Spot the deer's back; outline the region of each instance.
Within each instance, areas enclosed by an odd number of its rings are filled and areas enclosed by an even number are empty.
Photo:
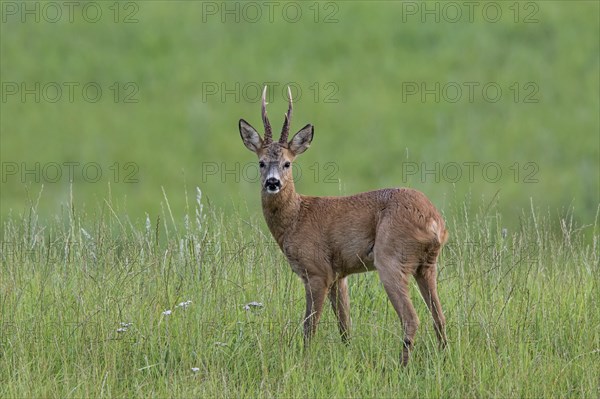
[[[301,209],[297,224],[290,236],[294,238],[284,245],[284,251],[292,263],[314,264],[325,263],[330,265],[333,272],[345,275],[373,269],[373,249],[377,240],[387,234],[395,236],[405,243],[442,246],[446,239],[446,233],[444,221],[437,210],[424,194],[416,190],[403,188],[372,191],[344,197],[313,197],[303,196]],[[305,259],[294,259],[298,257]]]

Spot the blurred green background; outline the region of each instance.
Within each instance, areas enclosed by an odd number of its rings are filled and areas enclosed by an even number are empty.
[[[71,10],[61,2],[3,2],[1,33],[1,216],[22,215],[43,189],[38,210],[45,218],[59,213],[70,200],[70,175],[75,206],[95,213],[108,197],[114,210],[138,221],[160,213],[164,187],[174,212],[184,208],[186,188],[191,199],[197,185],[213,206],[244,215],[260,212],[255,156],[246,150],[238,136],[238,118],[245,118],[262,132],[258,88],[270,81],[270,120],[278,132],[286,108],[285,85],[290,84],[296,97],[292,131],[310,122],[316,126],[313,146],[297,161],[298,191],[312,195],[337,195],[393,186],[412,186],[425,192],[446,213],[457,211],[466,197],[474,207],[496,202],[508,226],[518,226],[520,211],[534,205],[559,216],[573,208],[575,217],[583,223],[592,222],[599,206],[599,3],[595,1],[475,2],[471,9],[460,2],[222,2],[154,1],[150,2],[79,2]]]

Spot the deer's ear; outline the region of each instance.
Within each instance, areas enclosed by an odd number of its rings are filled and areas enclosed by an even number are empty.
[[[308,149],[313,139],[314,131],[314,127],[310,124],[308,124],[295,134],[291,140],[288,145],[289,149],[296,155],[298,155],[302,153]]]
[[[263,141],[257,131],[247,122],[243,119],[240,119],[239,124],[239,129],[241,137],[245,146],[250,150],[256,153],[262,146]]]

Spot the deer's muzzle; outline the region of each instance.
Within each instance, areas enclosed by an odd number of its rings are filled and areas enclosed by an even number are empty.
[[[281,184],[280,180],[272,177],[266,180],[264,185],[265,189],[268,193],[273,194],[278,193],[281,188]]]

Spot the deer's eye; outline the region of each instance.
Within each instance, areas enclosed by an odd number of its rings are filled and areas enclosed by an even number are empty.
[[[262,168],[266,167],[265,166],[265,163],[262,161],[259,162],[259,167]]]
[[[287,162],[284,163],[284,168],[289,168],[291,164],[288,160]]]

